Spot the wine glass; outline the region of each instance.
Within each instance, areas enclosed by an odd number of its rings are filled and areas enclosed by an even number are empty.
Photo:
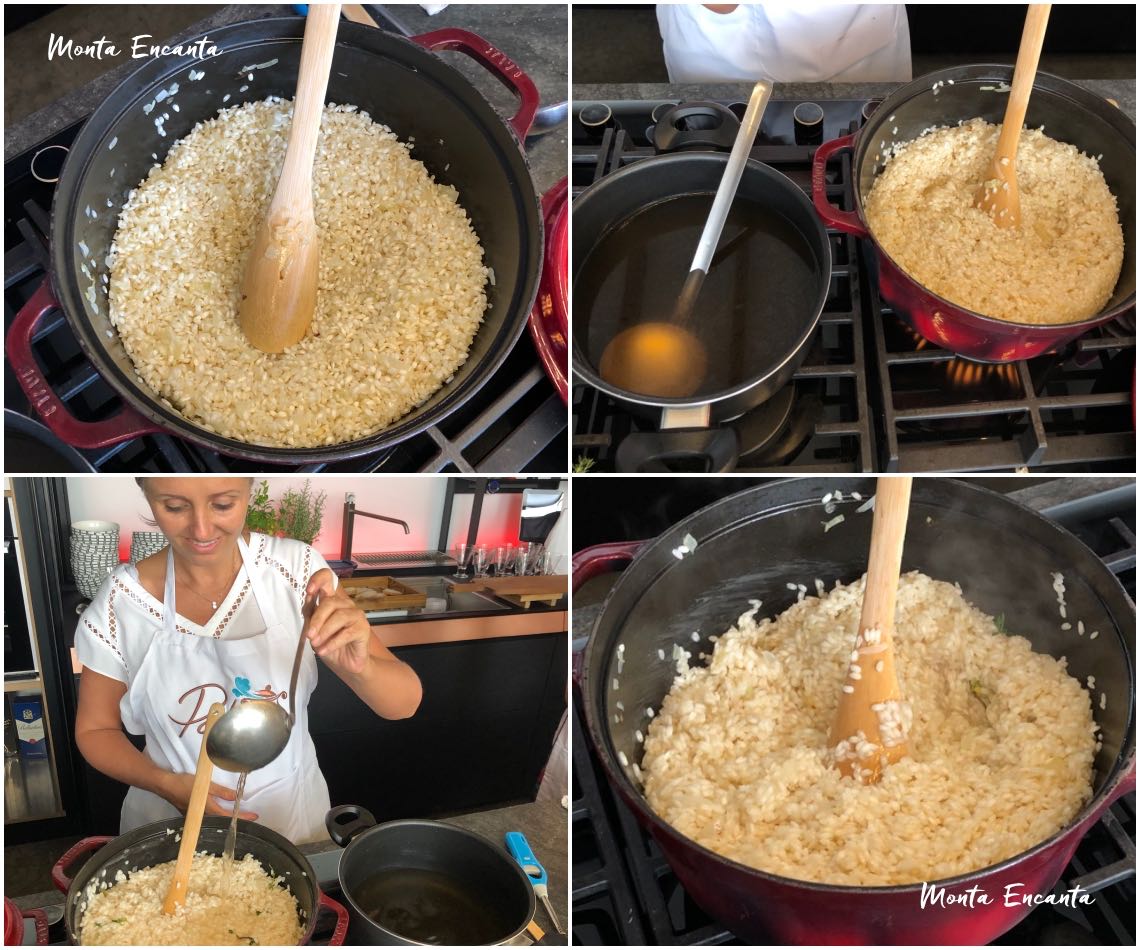
[[[453,550],[457,567],[456,572],[456,578],[465,577],[468,572],[468,567],[472,554],[471,545],[464,543],[455,543]]]

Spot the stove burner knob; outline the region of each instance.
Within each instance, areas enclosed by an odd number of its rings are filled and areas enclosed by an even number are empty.
[[[609,106],[603,103],[590,103],[582,106],[578,117],[580,122],[592,133],[600,135],[605,128],[613,122],[613,113]]]
[[[823,126],[824,112],[821,106],[813,102],[800,102],[793,111],[794,135],[796,143],[802,145],[817,145],[823,142]]]
[[[876,110],[883,100],[881,99],[873,99],[866,102],[861,109],[861,115],[863,122],[868,121]]]

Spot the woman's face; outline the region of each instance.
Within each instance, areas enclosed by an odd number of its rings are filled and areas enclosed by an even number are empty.
[[[207,563],[217,560],[229,560],[238,537],[243,530],[249,504],[250,478],[230,478],[152,477],[145,480],[145,493],[158,526],[170,541],[175,555],[192,562]]]

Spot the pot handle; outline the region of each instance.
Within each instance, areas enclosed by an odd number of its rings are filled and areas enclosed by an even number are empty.
[[[373,815],[365,808],[353,805],[345,805],[332,808],[326,815],[325,821],[326,827],[332,840],[341,847],[345,847],[359,834],[375,826],[377,822]],[[350,819],[342,822],[341,817]]]
[[[617,471],[625,473],[670,473],[669,463],[687,460],[702,460],[708,472],[721,473],[733,471],[739,459],[739,442],[735,430],[730,427],[715,426],[710,428],[681,428],[629,433],[618,444],[615,460]]]
[[[632,561],[646,541],[630,541],[627,542],[604,543],[585,548],[575,553],[572,559],[572,592],[577,591],[580,586],[594,577],[615,569],[619,566]]]
[[[540,102],[540,96],[533,82],[525,72],[502,52],[488,42],[472,32],[454,28],[447,28],[409,38],[414,42],[430,51],[450,50],[461,52],[478,62],[498,78],[505,86],[519,97],[520,105],[514,116],[508,121],[518,137],[521,147],[532,124]]]
[[[328,944],[339,946],[344,944],[349,924],[349,914],[344,906],[321,891],[319,901],[319,907],[332,911],[337,916],[337,922]]]
[[[599,544],[585,548],[575,553],[572,558],[572,592],[577,591],[579,587],[594,577],[613,570],[633,560],[646,541],[631,541]],[[584,652],[578,651],[572,655],[572,678],[575,685],[580,683],[583,674]]]
[[[41,909],[22,910],[21,916],[26,919],[30,919],[34,921],[35,934],[35,945],[40,946],[46,946],[50,943],[49,925],[45,911]]]
[[[818,214],[827,226],[861,238],[867,237],[869,233],[857,213],[841,211],[827,200],[826,166],[829,158],[839,152],[852,149],[856,132],[824,143],[817,148],[814,154],[812,166],[812,198]]]
[[[94,836],[80,840],[59,859],[53,866],[51,872],[52,881],[61,892],[66,894],[70,888],[72,881],[67,872],[71,866],[78,858],[86,856],[98,850],[112,840],[112,836]]]
[[[39,367],[32,351],[32,339],[41,321],[48,312],[60,306],[51,289],[50,280],[46,278],[13,320],[6,337],[6,352],[8,361],[33,409],[52,432],[67,444],[80,449],[95,449],[107,447],[141,435],[163,431],[128,405],[111,418],[95,423],[83,422],[72,415],[47,381]]]

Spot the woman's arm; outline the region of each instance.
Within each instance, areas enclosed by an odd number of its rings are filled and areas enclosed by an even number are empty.
[[[135,747],[123,732],[119,704],[128,687],[124,683],[85,667],[81,673],[79,701],[76,722],[76,742],[81,753],[89,764],[101,772],[123,783],[149,791],[160,796],[183,812],[187,807],[194,778],[193,774],[175,773],[162,769]],[[232,806],[227,810],[214,799],[233,801],[236,792],[211,782],[211,798],[207,799],[206,814],[232,815]],[[251,820],[256,819],[257,813],[240,812],[238,816]]]
[[[422,688],[418,677],[411,667],[399,660],[380,642],[364,614],[342,590],[334,589],[334,576],[330,569],[321,569],[308,581],[307,596],[321,595],[309,625],[308,636],[315,652],[374,712],[386,719],[403,719],[415,714],[422,698]]]

